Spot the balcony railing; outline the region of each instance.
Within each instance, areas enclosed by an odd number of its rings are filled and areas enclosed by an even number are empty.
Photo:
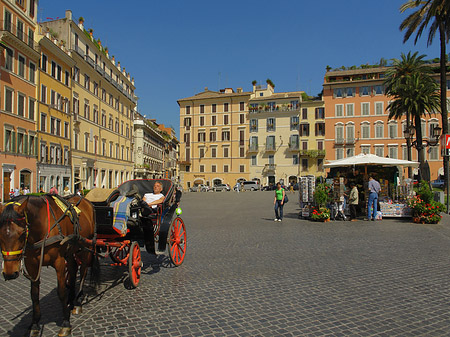
[[[94,68],[95,67],[95,63],[94,61],[90,56],[86,55],[85,54],[85,58],[88,63]]]
[[[275,171],[276,167],[276,164],[265,164],[264,170],[267,171]]]
[[[250,144],[249,147],[249,152],[258,152],[258,144]]]
[[[0,21],[0,31],[7,31],[10,33],[29,47],[35,50],[39,49],[38,48],[38,44],[34,42],[34,37],[31,35],[29,35],[22,30],[17,28],[16,24],[15,26],[11,21]],[[27,28],[24,24],[23,29]]]
[[[335,141],[335,145],[344,145],[345,141],[344,138],[336,138]]]
[[[112,81],[112,77],[107,73],[105,73],[105,77],[110,83]]]
[[[349,145],[355,144],[356,141],[355,138],[347,138],[346,140],[346,144]]]
[[[105,75],[105,71],[103,69],[100,65],[96,64],[95,67],[96,70],[103,76]]]
[[[278,105],[274,107],[270,106],[266,106],[250,107],[248,108],[250,113],[254,113],[271,112],[281,112],[298,111],[300,110],[300,106],[290,105],[285,106],[281,105]]]
[[[85,56],[85,52],[78,46],[76,44],[74,49],[76,52],[77,53],[82,57],[84,58]]]
[[[266,144],[266,148],[265,146],[266,151],[276,151],[276,145],[274,144]]]
[[[300,150],[300,156],[305,156],[313,158],[321,157],[325,156],[325,150]]]

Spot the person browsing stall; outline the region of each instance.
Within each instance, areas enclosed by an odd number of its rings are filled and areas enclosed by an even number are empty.
[[[381,189],[379,182],[375,180],[371,175],[369,178],[368,188],[369,192],[368,204],[367,217],[367,221],[371,220],[371,218],[374,222],[376,217],[377,211],[378,193],[379,193]]]

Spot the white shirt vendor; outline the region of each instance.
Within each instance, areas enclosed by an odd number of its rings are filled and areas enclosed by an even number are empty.
[[[161,193],[156,194],[152,193],[146,193],[144,196],[143,200],[153,208],[157,208],[157,204],[152,204],[156,201],[159,201],[161,198],[161,202],[160,202],[161,204],[164,199],[164,195]]]

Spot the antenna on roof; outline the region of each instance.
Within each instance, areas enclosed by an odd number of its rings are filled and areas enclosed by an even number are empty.
[[[218,75],[218,87],[217,91],[219,91],[221,87],[220,85],[221,79],[221,73],[219,70]]]

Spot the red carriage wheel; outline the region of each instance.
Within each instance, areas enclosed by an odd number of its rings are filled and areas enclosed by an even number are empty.
[[[183,221],[180,217],[176,217],[172,223],[169,230],[168,243],[169,255],[172,263],[176,266],[178,266],[182,264],[184,260],[186,251],[186,243],[187,245],[186,237],[186,233],[185,226]]]
[[[129,252],[128,262],[129,270],[129,279],[131,283],[131,284],[135,289],[138,285],[140,280],[142,264],[140,247],[136,241],[134,241],[131,246]]]

